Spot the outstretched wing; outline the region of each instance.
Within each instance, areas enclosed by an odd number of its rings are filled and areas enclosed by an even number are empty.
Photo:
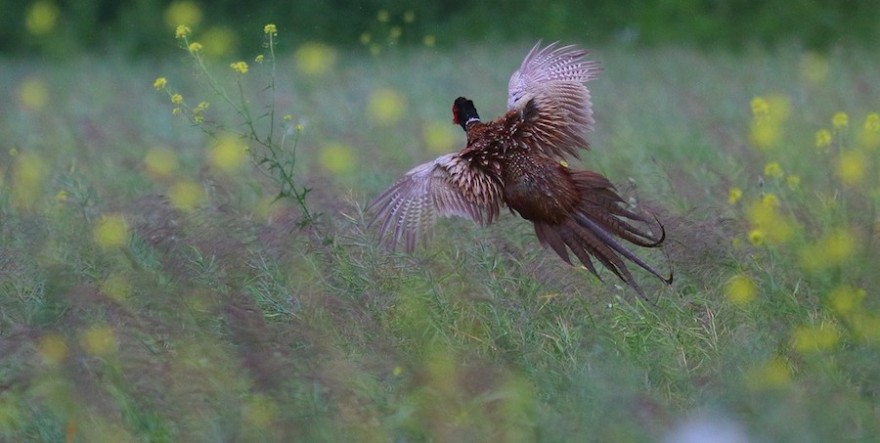
[[[428,235],[437,218],[456,216],[470,219],[482,225],[490,224],[498,215],[502,201],[500,185],[487,175],[472,167],[468,161],[455,153],[442,156],[430,162],[415,167],[396,183],[373,200],[367,209],[374,214],[370,225],[381,223],[380,237],[393,248],[403,238],[406,252],[414,250],[417,239]]]
[[[530,112],[537,111],[538,115],[533,120],[535,143],[540,144],[539,148],[552,157],[577,156],[577,147],[588,149],[585,133],[591,130],[594,123],[590,93],[583,83],[597,78],[601,70],[597,62],[586,60],[587,51],[570,45],[558,47],[556,42],[541,48],[539,41],[526,56],[519,69],[514,72],[509,80],[508,99],[508,110],[527,111],[526,106],[533,106]]]

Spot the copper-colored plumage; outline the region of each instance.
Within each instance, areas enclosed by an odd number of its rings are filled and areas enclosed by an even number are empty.
[[[559,47],[554,43],[540,49],[540,42],[533,47],[509,82],[508,112],[494,121],[482,124],[472,101],[459,97],[453,105],[453,120],[467,132],[467,146],[458,153],[447,154],[411,170],[398,182],[373,200],[368,209],[374,214],[373,223],[381,223],[380,235],[393,247],[403,239],[407,251],[413,251],[418,238],[427,234],[437,217],[460,216],[484,225],[494,222],[503,204],[533,224],[539,241],[553,250],[570,265],[569,249],[587,269],[598,276],[592,258],[596,259],[642,295],[624,260],[629,260],[665,281],[670,282],[623,245],[618,238],[641,247],[658,247],[666,237],[663,227],[653,216],[628,208],[608,179],[596,172],[571,170],[560,162],[567,156],[578,157],[578,148],[589,149],[586,134],[594,124],[590,94],[584,83],[597,77],[600,70],[595,62],[585,60],[587,52],[572,46]],[[657,227],[658,234],[634,223]]]

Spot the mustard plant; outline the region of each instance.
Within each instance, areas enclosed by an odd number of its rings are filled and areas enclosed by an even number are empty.
[[[234,61],[228,65],[234,76],[234,86],[229,89],[207,65],[200,43],[191,39],[192,30],[183,24],[178,26],[174,35],[182,49],[187,51],[200,77],[222,105],[231,110],[241,120],[235,124],[227,124],[223,121],[207,119],[206,115],[211,105],[209,101],[201,101],[194,106],[189,105],[184,97],[170,87],[165,77],[159,77],[154,81],[153,88],[167,93],[172,105],[172,114],[184,117],[218,142],[218,146],[229,146],[229,139],[245,140],[246,145],[239,146],[256,168],[278,185],[278,191],[273,201],[285,198],[293,198],[301,212],[300,227],[314,227],[320,215],[312,211],[307,204],[307,197],[312,189],[299,183],[295,173],[297,146],[304,127],[294,122],[292,116],[288,114],[279,119],[276,101],[276,61],[277,27],[273,23],[264,26],[264,53],[255,56],[254,63],[268,71],[268,83],[265,87],[265,113],[254,115],[244,84],[252,67],[244,60]],[[226,149],[214,154],[213,162],[222,169],[233,169],[237,164],[238,153]],[[266,125],[258,127],[257,120],[266,120]]]

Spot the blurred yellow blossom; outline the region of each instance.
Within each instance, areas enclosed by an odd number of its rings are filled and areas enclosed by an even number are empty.
[[[753,368],[746,373],[746,381],[749,388],[754,390],[767,389],[774,389],[786,386],[791,381],[791,373],[790,364],[784,359],[778,356],[770,359],[762,365]]]
[[[753,227],[753,231],[749,234],[749,238],[752,243],[767,241],[775,244],[784,243],[791,239],[796,228],[795,222],[789,217],[779,212],[779,201],[775,194],[771,193],[767,193],[758,201],[750,205],[747,210],[747,217]]]
[[[248,66],[246,62],[242,61],[237,61],[239,62],[234,62],[230,64],[230,67],[237,73],[242,74],[246,74],[248,71]]]
[[[734,304],[742,306],[750,303],[756,298],[758,289],[753,280],[744,274],[734,275],[726,284],[725,291],[728,300]]]
[[[765,165],[763,172],[764,176],[776,179],[780,179],[784,176],[784,172],[782,168],[779,163],[774,161],[775,162],[770,162]]]
[[[826,129],[821,129],[816,132],[815,138],[816,140],[816,148],[826,148],[830,146],[832,141],[832,135],[830,131]]]
[[[728,204],[733,205],[737,203],[742,198],[743,192],[741,188],[737,187],[731,187],[728,193]]]
[[[432,153],[444,153],[453,149],[458,140],[458,134],[453,126],[446,122],[436,121],[428,121],[423,128],[422,132],[422,136],[426,146]]]
[[[259,54],[254,58],[255,63],[259,64],[263,63],[264,59],[264,55],[263,54]]]
[[[201,43],[197,42],[193,42],[189,44],[187,49],[192,53],[197,53],[201,51],[203,47]]]
[[[802,247],[799,253],[801,266],[806,270],[812,272],[816,272],[831,267],[840,265],[850,259],[856,252],[859,244],[856,238],[849,229],[842,228],[838,228],[827,233],[814,243]]]
[[[53,333],[41,337],[37,345],[37,350],[45,365],[56,366],[62,363],[68,356],[69,350],[64,338],[57,334]]]
[[[179,210],[187,212],[195,209],[204,198],[204,192],[201,186],[197,183],[187,180],[183,180],[174,184],[169,191],[169,199],[172,205]]]
[[[410,10],[404,12],[403,17],[403,21],[406,23],[411,23],[415,21],[415,17],[416,17],[414,12]]]
[[[277,28],[275,24],[266,24],[264,27],[264,33],[268,35],[273,35],[277,34]]]
[[[125,302],[130,298],[132,290],[131,284],[127,278],[121,274],[117,273],[111,273],[100,285],[100,291],[107,296],[118,302]]]
[[[399,38],[402,34],[402,28],[399,26],[394,26],[389,29],[389,38],[393,40],[395,40]]]
[[[58,7],[53,2],[45,0],[39,0],[31,4],[26,13],[25,20],[25,27],[30,34],[37,36],[42,36],[51,32],[56,26],[60,12]]]
[[[170,97],[171,103],[175,105],[179,105],[183,103],[183,97],[180,93],[175,93]]]
[[[357,158],[355,152],[348,146],[339,142],[329,142],[322,147],[319,154],[319,163],[327,170],[337,175],[344,175],[349,174],[355,170],[357,163]]]
[[[322,76],[332,69],[335,64],[337,55],[335,50],[331,47],[325,44],[317,42],[306,42],[298,48],[294,54],[297,68],[301,73],[310,76]]]
[[[24,107],[33,111],[38,111],[43,109],[49,102],[49,88],[45,81],[39,78],[32,77],[24,80],[19,87],[19,98]]]
[[[247,147],[243,141],[238,137],[233,135],[225,135],[218,138],[213,144],[209,153],[210,161],[212,165],[226,172],[232,172],[240,168],[247,161]]]
[[[880,132],[880,114],[875,112],[871,112],[866,115],[865,121],[863,125],[863,129],[867,132]]]
[[[81,343],[86,352],[95,356],[105,356],[114,352],[117,347],[116,337],[112,328],[106,325],[93,325],[84,331],[81,338]]]
[[[390,13],[386,10],[383,9],[378,11],[377,16],[377,20],[380,22],[388,22],[390,18]]]
[[[64,189],[60,189],[56,194],[55,199],[57,203],[62,203],[66,202],[69,198],[69,196],[66,190]]]
[[[786,183],[789,189],[793,191],[798,189],[800,185],[801,180],[799,176],[797,175],[788,175],[786,178]]]
[[[204,122],[204,113],[208,108],[210,106],[209,102],[201,101],[192,111],[192,116],[193,120],[196,124],[200,124]]]
[[[866,175],[867,162],[868,160],[864,152],[856,150],[848,150],[841,152],[837,160],[836,169],[836,173],[843,184],[851,186],[861,183]]]
[[[152,174],[158,176],[167,176],[177,170],[178,166],[177,158],[175,152],[168,148],[163,146],[156,146],[149,149],[144,158],[144,163],[147,171]]]
[[[175,38],[183,38],[188,37],[191,33],[191,29],[187,26],[183,25],[179,25],[176,27],[175,34]]]
[[[793,332],[791,342],[795,351],[805,354],[829,350],[833,348],[838,344],[840,337],[840,332],[834,323],[824,321],[817,325],[807,325],[796,327]]]
[[[862,147],[873,150],[880,148],[880,114],[876,113],[869,113],[866,117],[859,138],[859,142]]]
[[[359,40],[361,44],[365,45],[370,43],[371,39],[371,34],[367,32],[363,32],[360,36]]]
[[[96,225],[93,230],[93,238],[98,245],[104,248],[109,248],[123,246],[128,240],[128,224],[123,216],[115,214],[104,215]]]
[[[404,113],[406,106],[403,98],[396,90],[389,88],[381,88],[372,92],[369,97],[367,109],[367,114],[370,119],[379,124],[385,126],[389,126],[397,123]]]
[[[177,27],[177,37],[179,38],[189,34],[189,26],[196,26],[202,21],[202,11],[196,3],[191,1],[174,1],[169,5],[165,11],[165,21],[169,28]],[[181,33],[181,26],[186,29],[186,34]]]
[[[829,65],[827,59],[820,54],[813,52],[806,52],[801,58],[800,66],[802,77],[809,83],[816,85],[824,83],[828,76],[829,70]]]
[[[853,314],[850,323],[853,331],[858,338],[865,341],[873,343],[880,343],[880,316],[872,312],[858,311]]]
[[[30,208],[36,204],[42,193],[47,166],[42,158],[35,154],[29,152],[25,152],[15,156],[12,173],[12,202],[17,206],[25,208]]]
[[[201,35],[200,38],[204,45],[204,53],[209,56],[216,57],[223,57],[235,53],[237,48],[238,40],[237,34],[230,28],[223,26],[215,26],[210,28]]]
[[[748,234],[749,242],[755,246],[760,246],[764,244],[765,234],[763,230],[759,229],[752,229]]]
[[[766,100],[762,96],[758,96],[753,98],[751,102],[751,106],[752,114],[754,118],[759,118],[767,115],[769,111],[769,106]]]
[[[836,112],[832,118],[832,124],[834,129],[840,129],[844,128],[848,126],[848,115],[843,112]]]
[[[155,89],[159,90],[164,89],[167,85],[167,79],[164,77],[159,77],[154,81],[153,85]]]
[[[263,429],[272,424],[278,415],[278,407],[272,398],[263,394],[255,394],[246,400],[243,406],[242,411],[243,417],[246,422],[258,428]]]
[[[838,315],[847,316],[861,310],[861,304],[866,294],[864,289],[855,288],[845,285],[835,288],[828,297],[828,301],[831,307]]]
[[[434,47],[436,43],[436,37],[433,35],[429,34],[424,36],[423,40],[423,44],[427,47]]]

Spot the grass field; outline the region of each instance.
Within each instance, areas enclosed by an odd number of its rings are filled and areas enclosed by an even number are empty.
[[[504,112],[507,78],[529,47],[515,44],[504,48],[472,47],[444,53],[427,49],[344,52],[318,46],[278,52],[275,129],[296,139],[295,184],[312,188],[305,201],[318,222],[301,228],[301,209],[292,198],[271,202],[280,185],[245,160],[262,154],[257,145],[216,132],[210,136],[186,120],[202,100],[204,121],[241,131],[242,120],[212,91],[185,51],[162,61],[86,56],[66,61],[2,60],[0,88],[0,439],[10,441],[705,441],[870,441],[880,439],[880,309],[877,297],[880,112],[879,60],[867,53],[838,50],[822,56],[789,49],[708,54],[682,49],[595,48],[606,72],[591,84],[597,119],[592,150],[576,165],[604,172],[630,197],[659,214],[668,229],[667,254],[646,254],[653,265],[675,270],[676,282],[668,288],[641,271],[635,274],[656,306],[645,303],[605,270],[602,282],[540,247],[528,223],[508,214],[486,229],[462,220],[443,220],[432,239],[411,256],[382,249],[364,223],[363,206],[412,166],[463,146],[464,134],[450,122],[450,103],[461,94],[473,99],[484,118]],[[269,62],[250,64],[247,74],[237,74],[222,60],[207,67],[235,101],[239,77],[258,132],[264,134]],[[167,91],[181,94],[184,115],[174,116]],[[166,91],[152,87],[159,76],[167,79]]]

